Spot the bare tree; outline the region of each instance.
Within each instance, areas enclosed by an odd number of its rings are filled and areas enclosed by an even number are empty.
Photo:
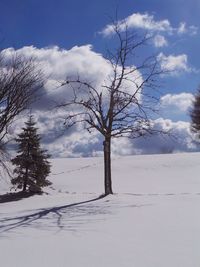
[[[138,64],[137,49],[143,48],[147,44],[149,39],[148,35],[140,36],[130,31],[127,27],[121,31],[121,26],[117,23],[113,25],[113,31],[115,34],[114,41],[118,44],[117,48],[107,52],[106,60],[110,67],[111,71],[108,76],[100,87],[92,84],[93,83],[81,79],[80,77],[73,79],[73,77],[67,79],[62,83],[62,87],[67,84],[72,93],[71,99],[58,105],[60,107],[72,110],[72,107],[75,107],[74,111],[67,115],[65,123],[67,128],[77,123],[83,123],[89,132],[93,129],[97,130],[104,138],[103,146],[104,154],[104,177],[105,195],[112,194],[111,165],[111,142],[112,138],[124,137],[137,138],[154,132],[153,125],[150,114],[154,111],[155,105],[157,101],[156,94],[153,95],[151,89],[156,89],[157,82],[156,78],[163,72],[159,67],[156,57],[147,57]]]
[[[8,129],[13,120],[32,103],[35,101],[36,94],[43,84],[43,80],[41,71],[36,68],[33,58],[27,59],[19,55],[14,54],[8,58],[5,54],[5,51],[1,50],[0,53],[0,143],[0,154],[4,154],[4,150],[1,147],[3,147],[3,144],[8,133]],[[3,157],[0,155],[0,161],[4,168],[5,166],[3,163]]]
[[[14,54],[8,59],[5,55],[3,50],[0,54],[0,141],[2,141],[7,133],[9,125],[10,125],[16,116],[20,114],[24,110],[32,103],[34,102],[38,89],[43,85],[42,74],[40,70],[36,70],[36,67],[33,59],[25,59],[24,57]]]

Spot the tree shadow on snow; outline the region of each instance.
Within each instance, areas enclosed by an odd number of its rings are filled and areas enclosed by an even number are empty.
[[[30,192],[26,191],[25,192],[21,191],[19,192],[9,193],[3,194],[5,195],[0,195],[0,203],[4,203],[8,202],[17,201],[22,199],[31,197],[32,196],[36,194],[34,192]]]
[[[106,207],[105,205],[100,205],[96,203],[96,204],[91,205],[91,203],[106,197],[103,195],[86,201],[84,201],[71,204],[55,207],[45,209],[41,209],[31,214],[14,217],[5,217],[2,219],[0,219],[0,233],[4,233],[21,228],[30,227],[42,229],[46,230],[49,229],[66,230],[75,231],[81,225],[87,225],[87,222],[91,221],[91,215],[98,215],[107,214]],[[96,221],[99,219],[95,216],[94,220]]]

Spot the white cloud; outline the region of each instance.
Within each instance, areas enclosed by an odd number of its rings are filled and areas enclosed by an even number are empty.
[[[183,34],[187,33],[193,35],[197,34],[198,29],[199,28],[193,25],[187,27],[185,22],[181,22],[177,28],[172,26],[169,20],[167,19],[160,20],[156,20],[153,15],[151,15],[148,13],[134,13],[122,20],[117,21],[117,25],[118,25],[120,31],[124,31],[127,28],[134,28],[147,30],[151,32],[161,32],[169,34],[177,33],[179,34]],[[105,37],[113,34],[114,32],[113,24],[109,24],[105,26],[105,27],[101,32]]]
[[[157,47],[161,47],[169,45],[168,44],[168,43],[165,37],[159,34],[158,34],[154,37],[153,42],[156,48]]]
[[[53,106],[57,103],[63,102],[70,97],[71,91],[68,86],[63,86],[59,88],[60,83],[68,77],[72,77],[77,80],[78,75],[84,80],[90,82],[101,90],[101,86],[104,82],[106,78],[113,71],[108,61],[103,58],[102,55],[94,52],[91,45],[85,45],[80,47],[76,46],[69,50],[61,49],[58,47],[50,47],[38,49],[38,48],[32,46],[24,47],[15,51],[13,48],[5,49],[4,53],[7,58],[11,57],[13,53],[17,52],[18,54],[22,55],[26,58],[34,57],[37,66],[38,65],[43,70],[46,77],[47,77],[47,81],[43,89],[43,97],[36,103],[37,109],[44,109],[49,108]]]
[[[56,88],[57,81],[62,80],[71,75],[79,75],[99,86],[105,81],[108,73],[112,72],[109,64],[101,55],[94,52],[91,46],[87,46],[75,47],[69,50],[60,49],[56,47],[38,49],[34,47],[25,47],[16,51],[27,57],[34,56],[38,65],[45,66],[45,73],[47,77],[50,77],[44,88],[44,95],[39,102],[34,107],[33,111],[44,145],[54,157],[68,157],[93,156],[102,155],[102,138],[100,134],[94,131],[90,134],[80,126],[77,126],[65,131],[63,125],[64,119],[68,111],[62,110],[55,112],[55,110],[49,110],[49,107],[53,106],[55,101],[65,100],[69,95],[69,87]],[[119,139],[113,140],[112,153],[115,155],[123,155],[139,153],[158,153],[176,151],[195,151],[197,148],[192,140],[192,136],[189,129],[189,123],[183,122],[173,122],[169,120],[158,119],[154,123],[154,127],[161,129],[172,129],[174,134],[178,136],[177,140],[172,139],[167,137],[163,138],[157,135],[153,135],[148,139],[141,138],[133,140],[125,139]],[[186,109],[189,104],[189,98],[191,102],[191,94],[181,95],[167,95],[162,98],[162,104],[175,105],[176,101],[180,102],[179,108]],[[10,129],[10,134],[12,137],[21,131],[21,128],[26,117],[21,118]],[[13,48],[5,51],[8,58],[15,52]]]
[[[191,107],[194,100],[194,95],[193,95],[189,93],[182,93],[178,94],[167,94],[162,97],[161,97],[160,101],[162,108],[164,108],[167,110],[174,110],[177,112],[187,112]]]
[[[102,55],[93,51],[93,47],[90,45],[86,45],[82,46],[76,46],[68,50],[60,48],[56,46],[52,47],[48,47],[39,49],[35,47],[31,46],[27,46],[17,50],[13,48],[9,48],[4,50],[5,57],[10,58],[16,52],[21,55],[27,58],[33,57],[37,65],[43,70],[46,77],[47,77],[47,81],[44,87],[44,91],[45,97],[41,98],[41,103],[38,103],[38,108],[46,108],[45,101],[49,105],[51,101],[55,105],[55,102],[63,101],[70,96],[70,92],[69,87],[65,86],[58,88],[60,84],[59,82],[65,81],[67,77],[72,77],[76,79],[78,76],[82,78],[81,79],[93,84],[92,85],[100,91],[104,91],[105,95],[105,90],[103,86],[114,75],[112,66],[109,61],[105,59]],[[124,90],[129,91],[133,91],[134,90],[132,82],[124,81]],[[141,74],[137,71],[135,71],[134,74],[137,79],[138,84],[142,83]],[[118,72],[121,73],[121,68],[122,67],[118,66]],[[133,80],[133,73],[131,77]]]
[[[160,62],[161,68],[165,71],[170,71],[173,73],[171,74],[176,74],[182,71],[187,72],[191,72],[192,70],[188,65],[188,58],[186,54],[176,55],[171,55],[167,56],[165,55],[161,52],[157,57],[158,61]]]
[[[154,121],[154,128],[158,130],[165,131],[170,131],[170,135],[159,135],[155,133],[148,138],[143,138],[135,139],[132,144],[134,149],[142,154],[163,153],[189,152],[195,151],[199,150],[198,144],[194,141],[193,135],[190,130],[190,123],[182,121],[174,122],[168,119],[160,118]]]
[[[160,118],[152,122],[154,129],[165,132],[170,131],[169,135],[152,134],[147,137],[143,137],[134,139],[122,138],[113,139],[112,144],[112,154],[115,156],[119,156],[137,154],[167,153],[198,151],[199,147],[195,142],[192,134],[190,130],[190,123],[182,121],[174,122],[168,119]],[[53,157],[83,157],[102,156],[103,154],[102,138],[100,134],[96,132],[89,133],[80,126],[69,130],[63,133],[64,128],[61,120],[57,120],[52,114],[40,114],[39,112],[34,114],[36,119],[39,132],[42,136],[43,146],[51,153]],[[22,121],[20,124],[13,125],[13,133],[15,134],[21,132]]]
[[[181,34],[188,32],[187,31],[186,27],[186,23],[182,22],[181,22],[177,30],[178,33]]]
[[[66,110],[51,110],[58,103],[64,102],[71,97],[72,90],[67,86],[65,86],[58,88],[58,81],[62,81],[71,76],[77,78],[78,74],[83,80],[91,82],[97,89],[102,91],[105,105],[107,102],[107,95],[104,88],[102,86],[112,75],[112,68],[109,62],[103,58],[101,54],[95,53],[90,45],[86,45],[79,47],[74,47],[70,50],[60,49],[57,47],[50,47],[38,49],[32,46],[28,47],[24,47],[15,51],[13,48],[5,49],[4,52],[6,58],[10,59],[15,52],[27,58],[31,57],[35,58],[36,65],[42,68],[47,79],[43,89],[42,96],[33,106],[32,111],[37,122],[37,125],[43,138],[43,142],[46,148],[55,156],[83,156],[100,155],[102,150],[102,141],[100,135],[94,132],[90,135],[87,131],[82,128],[77,126],[65,131],[63,123],[65,118],[74,109]],[[27,120],[27,116],[25,115],[10,128],[10,136],[13,136],[20,132],[24,122]],[[122,85],[125,91],[135,90],[133,84],[126,80]],[[141,74],[139,72],[135,72],[137,79],[137,83],[142,82]],[[118,70],[120,72],[120,66]]]
[[[98,82],[101,76],[103,76],[108,72],[110,67],[102,55],[94,52],[91,45],[86,45],[82,46],[76,46],[69,50],[61,49],[57,46],[38,49],[38,48],[31,46],[26,46],[20,49],[16,50],[17,53],[27,58],[33,57],[39,65],[44,70],[46,75],[49,76],[56,81],[61,80],[67,76],[65,75],[78,74],[84,74],[85,78],[89,77],[94,76],[94,80]],[[12,47],[3,51],[7,58],[11,57],[15,51]]]
[[[152,15],[146,12],[147,13],[134,13],[122,20],[116,21],[116,25],[118,26],[118,30],[122,32],[126,30],[127,28],[130,29],[141,29],[149,32],[153,37],[154,35],[154,43],[156,47],[161,47],[165,45],[167,45],[167,41],[165,37],[163,35],[172,35],[176,34],[181,35],[185,34],[192,35],[196,35],[198,31],[198,27],[194,26],[195,25],[187,26],[185,22],[181,22],[178,27],[173,27],[168,19],[158,20],[155,19],[154,15]],[[100,33],[105,37],[107,37],[113,35],[115,31],[114,30],[114,24],[107,24]],[[161,36],[160,34],[161,32],[162,34]]]
[[[141,137],[133,140],[126,138],[121,138],[113,139],[112,144],[112,154],[115,156],[119,156],[135,154],[167,153],[183,152],[185,151],[190,152],[199,150],[197,143],[195,143],[193,136],[190,130],[190,123],[182,121],[174,122],[168,119],[165,120],[161,118],[151,122],[154,124],[154,129],[159,130],[165,132],[170,130],[170,134],[168,135],[153,134],[145,138]],[[72,130],[70,134],[67,134],[57,139],[52,139],[50,143],[46,144],[46,146],[53,155],[57,157],[78,157],[101,156],[103,155],[102,151],[103,149],[102,142],[102,138],[100,134],[93,131],[91,135],[80,127],[78,129]]]
[[[125,27],[132,28],[136,28],[143,29],[151,31],[166,31],[171,32],[172,30],[172,28],[169,21],[167,20],[163,20],[157,21],[155,20],[153,15],[149,15],[148,13],[140,14],[142,13],[133,13],[133,14],[129,16],[123,20],[118,21],[119,29],[121,31],[123,31],[127,28]],[[105,36],[108,36],[114,33],[113,24],[109,24],[103,29],[101,33]]]
[[[15,52],[27,58],[31,57],[35,58],[36,65],[40,66],[44,71],[47,81],[43,89],[42,96],[34,105],[32,111],[38,126],[44,145],[53,156],[61,156],[65,157],[72,156],[86,156],[95,154],[99,154],[102,149],[102,143],[96,132],[90,134],[82,128],[76,127],[71,128],[66,131],[63,124],[68,112],[73,112],[73,110],[52,110],[56,103],[65,102],[71,95],[68,85],[58,88],[58,81],[62,81],[71,76],[77,78],[79,76],[83,79],[90,82],[101,90],[101,86],[111,72],[112,69],[109,63],[103,58],[101,54],[95,53],[90,45],[86,45],[79,47],[74,47],[70,50],[60,49],[57,47],[50,47],[38,49],[32,46],[28,47],[24,47],[15,51],[13,48],[5,49],[4,54],[9,60]],[[28,117],[24,115],[16,121],[9,130],[11,137],[16,136],[16,134],[20,132],[24,122]]]
[[[183,34],[196,35],[198,31],[198,27],[194,26],[194,25],[187,27],[185,22],[181,22],[178,28],[177,29],[177,33],[179,34]]]

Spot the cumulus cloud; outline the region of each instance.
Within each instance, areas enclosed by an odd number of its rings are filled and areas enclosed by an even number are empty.
[[[175,112],[187,112],[191,107],[194,100],[194,96],[193,94],[182,92],[184,93],[176,94],[167,94],[161,97],[160,101],[161,105],[161,107],[166,109],[169,110],[175,110]]]
[[[188,58],[186,54],[176,55],[171,55],[167,56],[163,53],[161,52],[157,57],[158,60],[160,64],[162,69],[165,71],[170,71],[172,75],[173,74],[177,74],[181,72],[192,72],[193,70],[188,64]]]
[[[111,68],[108,62],[103,58],[101,54],[95,53],[90,45],[75,47],[69,50],[61,49],[57,47],[42,48],[38,49],[34,47],[24,47],[18,50],[17,52],[26,57],[34,57],[38,65],[44,67],[44,71],[47,78],[47,81],[43,89],[43,95],[38,103],[34,106],[32,111],[41,135],[44,147],[49,150],[53,157],[69,157],[92,156],[98,156],[102,155],[102,138],[100,134],[94,131],[90,133],[85,130],[84,126],[78,125],[66,131],[63,124],[65,116],[72,110],[60,109],[56,111],[51,109],[56,102],[63,101],[70,97],[69,89],[66,85],[61,88],[57,87],[58,81],[62,81],[68,76],[79,74],[83,79],[91,81],[98,86],[102,85],[105,81],[107,75],[111,73]],[[168,137],[163,138],[157,135],[153,135],[146,139],[144,138],[132,140],[125,138],[113,140],[112,147],[112,151],[113,155],[128,155],[140,153],[157,153],[183,151],[194,151],[198,149],[196,145],[192,140],[192,136],[189,128],[189,123],[183,122],[173,122],[169,120],[158,119],[154,123],[154,127],[165,130],[170,129],[178,138],[175,140]],[[161,101],[162,105],[172,105],[185,111],[193,97],[189,94],[182,94],[180,95],[167,95],[162,97]],[[27,118],[28,114],[24,114],[24,117],[19,118],[12,126],[9,130],[10,136],[13,137],[20,132],[24,122]],[[8,58],[15,52],[13,47],[4,51]],[[127,84],[123,86],[129,90],[131,90]]]
[[[60,83],[64,80],[69,76],[73,76],[77,77],[79,75],[85,80],[87,80],[96,84],[102,84],[105,78],[111,71],[111,67],[108,63],[102,56],[102,55],[94,52],[91,45],[85,45],[80,47],[76,46],[69,50],[61,49],[57,46],[38,49],[38,48],[31,46],[24,47],[15,51],[13,48],[5,49],[4,51],[5,57],[9,58],[16,52],[26,58],[34,57],[37,66],[38,65],[43,70],[47,80],[46,84],[44,86],[42,102],[38,103],[40,109],[45,108],[47,103],[49,107],[49,104],[57,102],[63,101],[69,97],[70,90],[67,86],[59,87]]]
[[[133,13],[133,14],[129,16],[123,20],[118,21],[119,29],[120,31],[124,31],[126,28],[126,27],[130,28],[134,28],[143,29],[151,31],[166,31],[171,32],[172,30],[171,24],[170,24],[169,20],[163,20],[157,21],[155,20],[153,15],[149,15],[148,13],[140,14],[142,13]],[[101,33],[105,36],[108,36],[113,34],[114,32],[113,24],[108,24],[102,31]]]
[[[199,147],[198,143],[194,141],[193,133],[190,130],[190,123],[182,121],[174,122],[168,119],[160,118],[152,122],[153,128],[160,131],[169,132],[169,135],[155,133],[147,137],[143,137],[134,139],[122,138],[113,139],[112,144],[112,156],[120,156],[138,154],[148,154],[186,152],[199,151]],[[67,131],[66,132],[61,121],[57,121],[53,115],[50,114],[42,115],[36,112],[35,117],[39,131],[42,137],[43,145],[52,155],[52,157],[85,157],[102,156],[103,154],[102,136],[97,132],[88,133],[80,125]],[[11,134],[15,134],[20,132],[23,125],[22,121],[19,122],[13,125]],[[26,121],[26,118],[22,119]]]
[[[159,34],[158,34],[153,38],[153,42],[156,48],[157,47],[161,47],[169,45],[168,44],[168,43],[165,37]]]
[[[177,28],[172,26],[169,20],[168,19],[158,20],[155,19],[154,15],[150,15],[149,13],[134,13],[122,20],[117,21],[117,25],[119,25],[119,31],[123,31],[127,28],[134,28],[147,30],[151,32],[165,32],[168,34],[175,34],[173,33],[184,34],[188,33],[192,35],[198,34],[197,33],[198,29],[196,26],[192,25],[187,27],[185,22],[181,22]],[[101,32],[101,34],[102,34],[106,37],[113,34],[114,32],[113,24],[107,24]]]
[[[105,87],[101,86],[106,84],[114,74],[113,69],[110,62],[104,58],[101,54],[94,52],[92,45],[85,45],[81,46],[76,46],[68,50],[57,47],[58,46],[42,48],[39,49],[30,45],[17,50],[13,48],[8,48],[3,51],[6,58],[12,58],[12,55],[16,52],[26,58],[34,58],[37,66],[43,70],[47,80],[44,87],[42,100],[37,102],[37,109],[45,109],[50,106],[55,106],[55,103],[60,103],[69,98],[72,92],[68,85],[60,87],[60,84],[69,77],[77,78],[81,76],[81,79],[90,83],[98,90],[106,94]],[[125,90],[129,92],[134,90],[133,83],[129,81],[128,76],[127,79],[122,86]],[[137,79],[137,84],[142,83],[142,77],[138,70],[131,76],[132,80],[134,74]],[[118,66],[117,72],[121,73],[121,67]]]
[[[56,139],[47,146],[50,153],[52,153],[53,157],[86,157],[101,156],[103,155],[102,150],[103,150],[102,139],[98,132],[87,133],[89,132],[79,128],[72,132],[73,133],[69,136],[67,135],[63,135]]]
[[[199,144],[194,141],[194,137],[190,130],[190,123],[182,121],[174,122],[168,119],[160,118],[154,121],[154,129],[165,131],[163,132],[169,131],[169,135],[160,135],[155,133],[147,138],[143,138],[135,139],[132,144],[134,150],[138,153],[143,154],[166,153],[189,152],[199,151]]]
[[[198,27],[197,27],[193,25],[187,26],[185,22],[181,22],[178,27],[173,27],[168,19],[158,20],[155,19],[154,15],[152,15],[146,12],[147,13],[134,13],[127,17],[122,20],[116,21],[116,25],[118,26],[118,30],[122,32],[126,30],[127,28],[130,29],[139,29],[147,31],[153,36],[154,36],[153,40],[153,44],[157,47],[159,47],[166,46],[168,42],[167,41],[165,37],[162,35],[181,35],[185,34],[192,35],[196,35],[198,31]],[[100,33],[101,34],[105,37],[113,36],[114,32],[114,24],[107,24]]]
[[[106,92],[104,87],[101,87],[110,79],[113,74],[113,70],[111,64],[101,54],[95,53],[90,45],[87,45],[79,47],[74,47],[70,50],[60,49],[57,47],[50,47],[38,49],[32,46],[26,47],[16,50],[12,48],[5,49],[4,52],[5,57],[9,60],[15,52],[26,58],[34,57],[37,66],[43,69],[47,81],[42,89],[41,97],[32,107],[32,112],[34,116],[45,146],[54,156],[83,156],[100,155],[102,150],[102,141],[100,135],[94,132],[90,134],[78,125],[66,130],[63,124],[67,115],[73,113],[74,109],[52,109],[56,105],[64,102],[72,97],[73,89],[67,85],[60,87],[60,82],[64,81],[67,77],[74,77],[76,80],[79,75],[83,81],[84,80],[92,83],[94,87],[103,92],[104,102],[106,106],[108,100]],[[25,121],[27,120],[28,114],[24,115],[24,117],[19,118],[13,126],[9,129],[10,137],[19,133]],[[134,90],[133,84],[127,79],[122,85],[124,91],[130,92]],[[137,79],[137,83],[142,83],[142,77],[140,73],[136,71],[134,73]],[[86,91],[81,97],[87,96],[88,87]],[[119,73],[121,68],[119,65],[118,69]],[[132,79],[134,77],[132,73]]]
[[[102,149],[98,148],[102,143],[100,137],[95,133],[90,134],[82,128],[77,126],[66,130],[63,124],[66,116],[74,110],[58,109],[59,110],[52,109],[56,104],[64,102],[71,97],[72,90],[67,85],[60,87],[60,83],[68,77],[78,77],[78,75],[84,80],[90,82],[101,89],[101,85],[104,84],[106,77],[110,74],[112,69],[109,63],[104,59],[102,55],[94,52],[91,45],[87,45],[79,47],[76,46],[69,50],[61,49],[57,47],[50,47],[38,49],[32,46],[26,47],[16,50],[12,48],[6,49],[4,51],[5,57],[9,60],[15,52],[26,58],[34,58],[37,66],[43,69],[46,80],[47,80],[41,93],[41,98],[32,106],[32,112],[37,123],[37,126],[42,137],[43,144],[53,156],[61,156],[65,157],[70,156],[84,156],[98,154]],[[10,137],[16,136],[21,130],[25,121],[27,120],[28,114],[24,114],[24,116],[20,117],[12,126],[9,130]]]

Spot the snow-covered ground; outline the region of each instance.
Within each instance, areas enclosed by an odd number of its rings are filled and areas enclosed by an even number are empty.
[[[58,159],[52,160],[53,167],[50,179],[53,183],[52,188],[45,189],[48,194],[40,196],[36,196],[14,202],[0,204],[0,266],[5,267],[200,267],[200,153],[188,154],[133,156],[113,159],[113,187],[115,194],[106,198],[96,199],[103,191],[103,158],[77,159]],[[1,193],[5,192],[10,183],[4,178],[1,182]]]

